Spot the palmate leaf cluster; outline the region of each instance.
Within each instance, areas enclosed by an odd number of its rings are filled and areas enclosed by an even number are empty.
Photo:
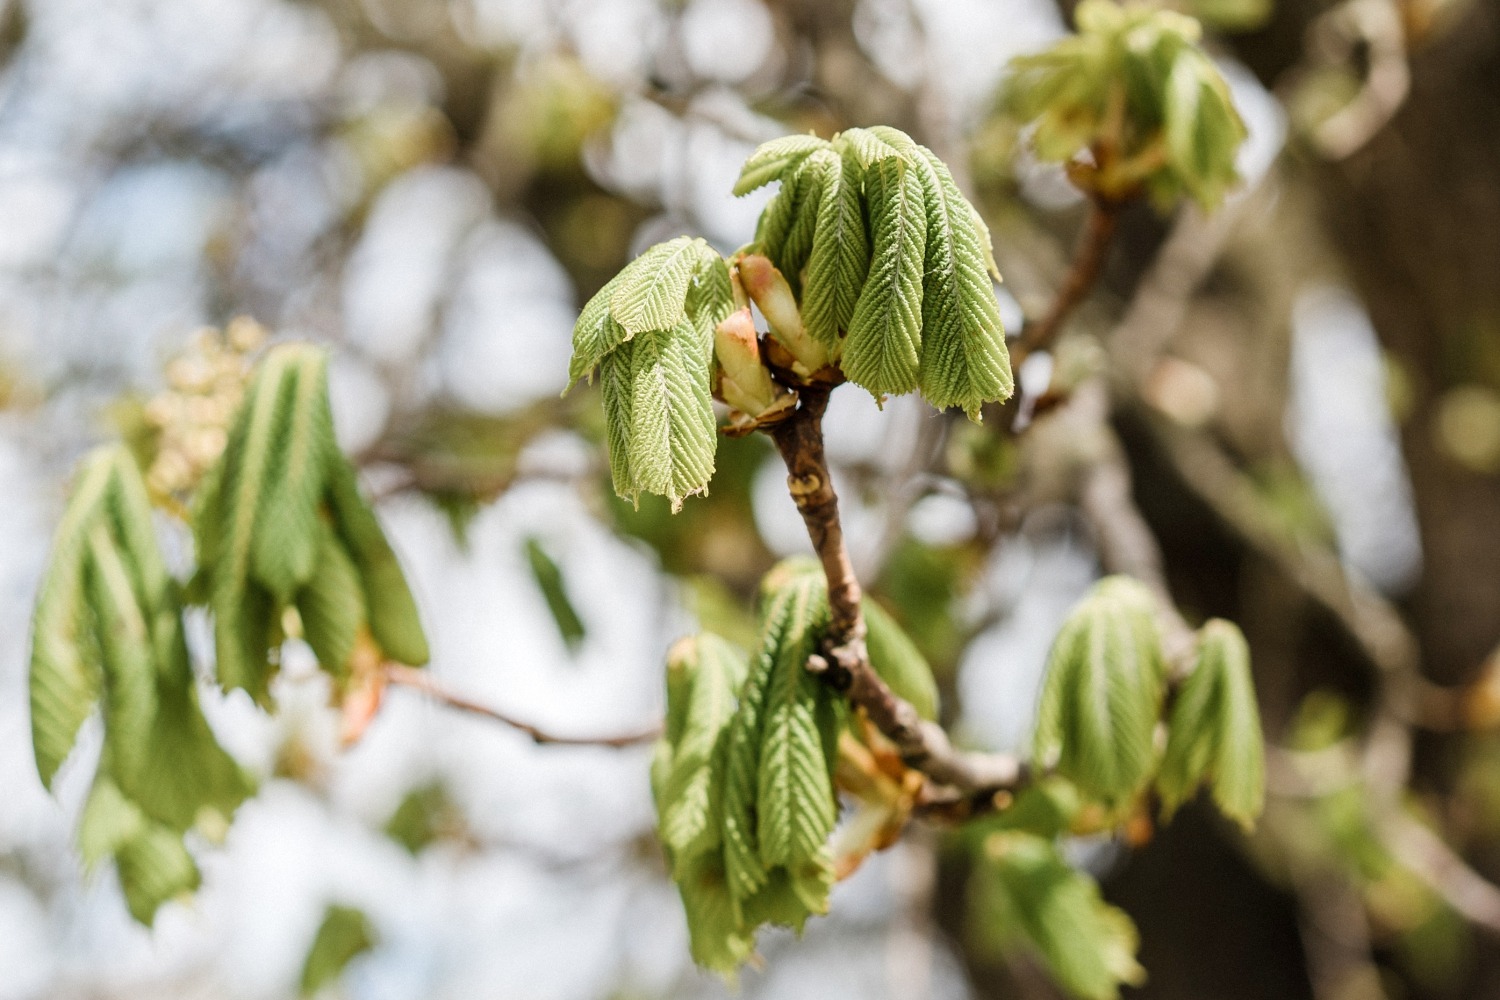
[[[801,930],[808,916],[825,913],[833,876],[828,844],[838,814],[832,776],[843,702],[804,668],[828,619],[826,591],[816,567],[794,566],[772,573],[763,594],[761,642],[748,662],[740,651],[710,633],[680,643],[668,667],[668,724],[652,770],[660,833],[686,909],[694,959],[706,967],[731,975],[753,952],[756,929],[769,922]]]
[[[809,916],[825,913],[834,876],[829,843],[838,815],[833,772],[848,714],[843,699],[805,669],[829,620],[826,585],[817,562],[793,558],[772,569],[762,588],[761,635],[750,657],[720,637],[707,632],[681,641],[668,656],[666,726],[651,769],[659,833],[683,899],[695,961],[730,977],[753,954],[758,926],[769,923],[801,929]],[[877,610],[879,625],[872,628],[872,663],[890,685],[927,712],[936,713],[936,687],[928,666],[895,621]]]
[[[1063,839],[1070,834],[1111,829],[1138,810],[1154,787],[1166,819],[1205,784],[1222,812],[1249,831],[1262,808],[1263,748],[1244,638],[1231,623],[1213,619],[1198,632],[1195,663],[1172,705],[1164,750],[1159,737],[1168,678],[1157,622],[1159,609],[1152,591],[1130,578],[1115,576],[1099,581],[1065,620],[1050,654],[1034,739],[1032,766],[1048,776],[1021,792],[1009,808],[982,824],[975,834],[976,860],[970,891],[978,943],[1007,951],[1023,951],[1041,960],[1064,990],[1086,1000],[1114,1000],[1121,983],[1138,983],[1145,975],[1134,959],[1137,934],[1127,915],[1104,902],[1094,881],[1066,863]]]
[[[1207,622],[1198,633],[1195,661],[1170,710],[1164,751],[1157,741],[1168,677],[1157,622],[1157,602],[1151,591],[1131,578],[1116,576],[1099,581],[1065,621],[1050,652],[1033,742],[1034,762],[1054,769],[1088,799],[1118,812],[1131,806],[1154,784],[1167,817],[1205,784],[1222,812],[1249,830],[1260,812],[1263,798],[1263,747],[1246,642],[1235,625],[1218,619]]]
[[[30,691],[33,744],[39,775],[51,787],[84,722],[96,712],[103,718],[104,745],[79,827],[80,848],[87,862],[113,858],[132,914],[148,924],[162,903],[197,886],[199,873],[182,840],[188,829],[222,830],[254,785],[216,740],[203,715],[183,626],[184,605],[205,604],[214,616],[217,680],[226,689],[241,688],[266,705],[287,609],[295,609],[303,636],[338,687],[344,686],[357,647],[376,657],[421,664],[428,653],[410,590],[379,524],[358,490],[355,472],[333,442],[324,352],[291,343],[270,350],[257,369],[218,462],[210,470],[193,505],[198,571],[189,587],[179,586],[161,554],[150,496],[135,458],[123,444],[97,448],[80,465],[36,604],[33,621]]]
[[[711,397],[719,378],[713,331],[738,307],[731,269],[744,253],[768,257],[794,296],[799,338],[805,335],[844,377],[880,397],[918,391],[937,408],[959,407],[977,420],[982,405],[1010,397],[1014,385],[994,288],[997,276],[987,227],[936,155],[894,128],[850,129],[827,140],[809,135],[785,137],[760,146],[748,160],[734,192],[742,194],[778,180],[781,186],[761,215],[754,241],[727,263],[702,240],[681,237],[647,249],[585,304],[574,330],[569,384],[599,371],[615,491],[633,501],[643,492],[666,496],[676,510],[687,496],[705,492],[714,467],[716,426]]]
[[[993,282],[998,280],[988,230],[939,157],[897,129],[881,126],[847,130],[826,141],[814,136],[790,136],[762,145],[748,159],[734,193],[743,194],[776,180],[781,186],[760,217],[752,248],[774,262],[797,295],[807,333],[837,361],[844,376],[879,397],[918,391],[936,408],[959,407],[975,418],[983,404],[1009,398],[1013,384]]]
[[[251,789],[249,780],[215,740],[201,712],[183,630],[181,596],[159,550],[150,503],[139,468],[124,445],[100,447],[83,461],[34,610],[30,687],[33,746],[40,778],[51,787],[86,718],[99,710],[104,723],[104,746],[80,827],[80,847],[88,863],[114,858],[130,909],[137,918],[148,923],[161,903],[196,887],[199,874],[181,839],[205,812],[226,820]]]
[[[1101,194],[1126,198],[1142,187],[1161,206],[1170,206],[1185,195],[1205,208],[1215,207],[1238,181],[1234,157],[1247,134],[1222,74],[1198,43],[1202,32],[1196,20],[1150,3],[1085,0],[1076,7],[1077,34],[1064,38],[1042,53],[1015,58],[1003,95],[1004,108],[1018,121],[1034,125],[1030,141],[1040,159],[1067,163],[1087,156],[1100,170],[1095,180]]]

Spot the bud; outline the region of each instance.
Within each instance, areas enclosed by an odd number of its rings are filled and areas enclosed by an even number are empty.
[[[831,362],[825,349],[809,337],[804,329],[799,310],[788,284],[779,270],[765,256],[750,254],[740,259],[738,270],[746,292],[767,319],[771,333],[792,355],[804,370],[798,374],[809,375],[827,366]]]
[[[759,346],[750,310],[747,306],[732,313],[718,325],[715,331],[715,351],[720,370],[719,393],[726,403],[752,417],[760,416],[775,405],[782,394],[772,382],[761,360]]]

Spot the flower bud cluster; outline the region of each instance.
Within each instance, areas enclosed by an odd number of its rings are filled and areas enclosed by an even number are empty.
[[[144,419],[157,438],[157,449],[145,478],[152,494],[159,497],[180,496],[191,492],[221,455],[226,444],[228,428],[244,396],[253,356],[266,341],[266,330],[247,317],[234,318],[223,331],[207,327],[195,333],[187,349],[169,362],[166,368],[167,388],[145,404]]]

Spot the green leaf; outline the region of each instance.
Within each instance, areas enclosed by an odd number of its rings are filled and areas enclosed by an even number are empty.
[[[830,351],[836,350],[849,328],[860,292],[865,282],[870,266],[870,239],[866,227],[861,189],[862,173],[856,157],[847,150],[842,156],[829,150],[825,155],[833,161],[825,170],[824,186],[818,204],[816,227],[807,264],[807,279],[801,303],[804,326],[808,334]]]
[[[464,819],[459,806],[441,783],[433,782],[413,789],[406,794],[383,827],[383,834],[415,856],[431,844],[445,837],[452,838],[464,829]]]
[[[573,353],[570,361],[568,384],[569,388],[580,379],[587,377],[591,380],[593,371],[610,352],[629,339],[627,331],[613,319],[610,312],[611,299],[628,272],[628,267],[606,283],[583,307],[573,329]]]
[[[1155,621],[1155,599],[1148,589],[1132,579],[1116,576],[1101,580],[1071,614],[1062,627],[1050,653],[1034,739],[1034,757],[1042,767],[1055,758],[1058,772],[1073,781],[1081,791],[1112,806],[1129,801],[1143,788],[1155,762],[1153,736],[1164,690],[1165,668]]]
[[[695,963],[732,979],[740,966],[754,954],[755,929],[741,921],[739,911],[731,894],[722,858],[715,854],[704,854],[688,864],[677,877],[690,937],[690,951]]]
[[[570,599],[560,568],[543,547],[539,539],[529,536],[524,543],[524,549],[533,580],[542,594],[555,625],[569,651],[575,651],[586,636],[586,629]]]
[[[927,660],[901,627],[874,599],[866,596],[861,604],[867,627],[867,647],[871,665],[893,692],[913,705],[924,719],[936,720],[938,716],[939,696],[936,681]]]
[[[762,144],[748,158],[732,191],[737,196],[741,196],[779,179],[813,153],[829,146],[828,142],[814,135],[791,135],[771,140]]]
[[[877,161],[864,177],[874,246],[869,277],[857,300],[841,362],[844,375],[877,396],[905,393],[917,388],[922,332],[922,289],[926,232],[926,217],[919,178],[899,159],[886,158]]]
[[[1146,976],[1135,958],[1139,937],[1127,914],[1103,902],[1096,882],[1066,864],[1051,841],[1028,833],[1004,832],[987,837],[975,877],[973,922],[980,932],[988,934],[1004,948],[1021,948],[1038,956],[1064,991],[1083,1000],[1116,1000],[1121,983],[1140,985]]]
[[[336,533],[358,569],[362,581],[370,631],[382,651],[391,659],[408,665],[424,665],[431,655],[415,601],[399,562],[373,511],[360,493],[355,469],[340,454],[334,456],[328,475],[329,489],[326,499]]]
[[[709,386],[712,345],[691,322],[685,321],[672,330],[648,331],[635,339],[630,353],[629,428],[625,440],[627,489],[620,494],[633,501],[643,491],[668,497],[675,513],[685,497],[706,491],[713,469],[718,437]]]
[[[690,679],[687,691],[669,689],[670,712],[677,720],[670,770],[666,774],[658,804],[660,836],[674,858],[674,871],[719,846],[722,822],[722,796],[729,727],[735,711],[736,696],[747,674],[746,654],[711,633],[703,633],[674,647],[673,658]]]
[[[610,317],[624,330],[626,340],[651,331],[670,330],[683,321],[688,286],[707,246],[702,240],[684,236],[652,247],[638,257],[622,271],[609,300]]]
[[[1157,782],[1165,815],[1169,817],[1206,782],[1220,810],[1249,833],[1264,804],[1264,749],[1250,665],[1250,651],[1240,630],[1231,622],[1213,618],[1201,628],[1196,664],[1180,691],[1172,709],[1168,741]]]
[[[253,378],[220,460],[221,471],[212,477],[196,522],[200,565],[210,577],[210,604],[215,620],[216,673],[224,689],[242,688],[261,704],[269,703],[269,648],[279,644],[274,600],[261,584],[252,579],[252,558],[261,505],[276,485],[272,476],[274,453],[295,386],[290,370],[295,357],[283,345],[268,353]]]
[[[86,460],[59,533],[53,562],[39,598],[32,661],[33,734],[39,772],[49,784],[71,747],[79,724],[102,698],[106,737],[99,778],[131,799],[148,819],[178,832],[189,828],[205,808],[227,818],[249,792],[249,784],[237,765],[216,742],[201,713],[184,637],[176,584],[169,575],[158,548],[146,488],[134,460],[122,445],[97,449]]]
[[[85,806],[79,829],[79,847],[85,862],[91,867],[108,858],[115,860],[118,879],[131,914],[140,923],[151,927],[158,909],[164,903],[194,891],[201,881],[198,868],[184,846],[179,834],[147,817],[116,785],[101,773],[96,778]]]
[[[760,656],[775,660],[766,692],[758,778],[757,811],[757,841],[762,862],[768,867],[783,866],[795,870],[822,857],[836,818],[836,805],[818,723],[817,703],[827,690],[804,668],[828,619],[827,597],[820,577],[801,573],[772,595],[767,605]]]
[[[32,644],[29,685],[33,745],[39,776],[50,788],[57,771],[72,750],[78,730],[98,703],[102,681],[100,658],[85,589],[89,529],[97,522],[106,490],[111,487],[121,449],[103,447],[91,453],[80,466],[65,513],[55,535],[50,562],[40,588],[32,623]]]
[[[265,494],[255,522],[251,572],[281,605],[288,603],[313,576],[320,548],[319,501],[324,491],[328,457],[336,451],[327,385],[327,360],[324,351],[307,345],[286,345],[278,349],[278,359],[286,359],[283,393],[265,481],[272,486]]]
[[[994,267],[987,229],[976,223],[977,213],[958,189],[947,167],[932,152],[898,130],[880,127],[869,130],[901,152],[909,170],[915,171],[920,183],[926,218],[922,304],[922,342],[919,378],[923,396],[936,407],[960,406],[975,420],[983,403],[1007,399],[1013,391],[1013,380],[991,276]]]
[[[347,550],[329,525],[320,522],[317,567],[310,581],[297,595],[296,605],[302,625],[303,637],[315,654],[321,667],[340,684],[348,680],[349,666],[360,629],[366,626],[368,619],[363,585],[357,568]]]
[[[375,930],[363,912],[354,908],[331,904],[327,909],[304,962],[300,983],[301,996],[311,996],[337,981],[354,958],[372,949],[378,940]]]

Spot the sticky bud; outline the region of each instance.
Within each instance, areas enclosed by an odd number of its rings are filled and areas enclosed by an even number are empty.
[[[737,268],[746,292],[767,319],[771,333],[788,351],[805,370],[799,374],[809,375],[828,365],[830,360],[826,350],[808,336],[803,326],[798,307],[787,282],[779,270],[764,256],[752,254],[742,257]]]
[[[715,328],[715,350],[720,370],[719,394],[728,405],[752,417],[761,415],[776,404],[780,394],[762,363],[759,346],[750,310],[747,306],[732,313]]]

